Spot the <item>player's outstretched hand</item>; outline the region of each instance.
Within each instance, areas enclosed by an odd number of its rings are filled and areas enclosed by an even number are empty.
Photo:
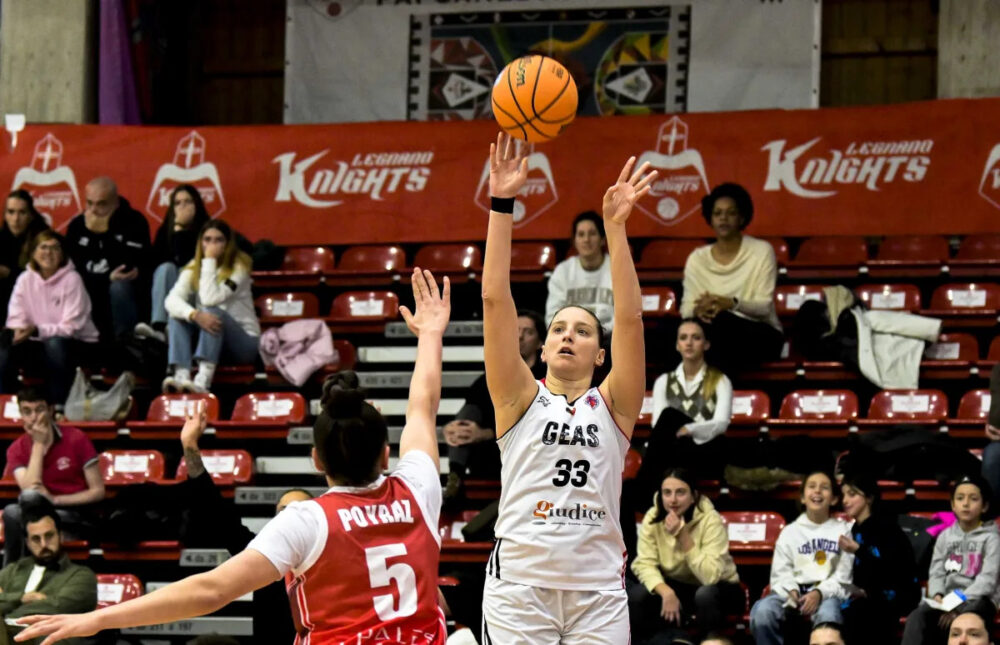
[[[100,630],[94,617],[94,611],[89,613],[68,615],[34,615],[16,619],[20,625],[29,625],[26,629],[17,634],[13,639],[17,642],[23,642],[40,637],[47,636],[39,645],[52,645],[63,640],[75,637],[85,637],[94,635]]]
[[[498,134],[496,143],[490,143],[490,181],[489,186],[491,196],[502,198],[514,198],[527,179],[528,165],[527,156],[523,153],[527,146],[521,146],[522,154],[517,154],[515,142],[510,135],[502,132]]]
[[[446,275],[443,280],[443,287],[440,291],[434,277],[430,271],[414,267],[411,283],[415,304],[415,309],[412,313],[406,306],[400,306],[400,311],[409,329],[418,337],[424,333],[432,333],[443,334],[450,317],[450,281]]]
[[[647,172],[650,166],[649,162],[645,162],[640,168],[633,173],[632,169],[637,160],[633,155],[625,164],[616,183],[607,189],[603,199],[603,216],[605,220],[618,224],[622,224],[626,222],[635,203],[645,195],[650,189],[650,182],[658,175],[657,171]]]
[[[193,404],[186,412],[185,417],[185,422],[182,428],[180,436],[181,442],[184,447],[190,447],[197,448],[199,440],[206,430],[207,422],[207,401],[203,400],[196,400]]]

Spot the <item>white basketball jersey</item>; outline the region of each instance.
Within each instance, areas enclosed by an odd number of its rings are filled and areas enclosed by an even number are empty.
[[[615,422],[599,389],[591,388],[572,404],[562,395],[553,394],[539,381],[538,392],[523,416],[498,441],[502,461],[499,515],[495,530],[497,541],[487,566],[487,574],[501,580],[538,587],[568,590],[604,590],[624,588],[626,553],[619,523],[619,511],[625,455],[630,443]]]

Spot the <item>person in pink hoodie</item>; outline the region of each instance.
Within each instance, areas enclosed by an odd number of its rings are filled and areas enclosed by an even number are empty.
[[[91,302],[81,277],[65,253],[64,238],[53,230],[46,230],[36,235],[31,245],[27,270],[17,278],[9,304],[5,328],[0,338],[0,391],[13,394],[18,388],[18,370],[23,366],[43,366],[48,393],[58,409],[66,399],[77,366],[85,362],[98,340],[98,332],[91,318]]]

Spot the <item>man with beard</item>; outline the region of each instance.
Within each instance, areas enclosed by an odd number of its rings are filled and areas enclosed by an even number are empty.
[[[43,501],[23,509],[24,533],[30,555],[20,559],[0,570],[0,612],[5,620],[5,629],[0,630],[0,644],[7,645],[21,628],[11,624],[18,617],[39,614],[81,613],[93,610],[97,603],[97,582],[95,574],[88,568],[71,562],[62,549],[59,517],[52,505]],[[63,642],[69,645],[81,642],[77,638]]]

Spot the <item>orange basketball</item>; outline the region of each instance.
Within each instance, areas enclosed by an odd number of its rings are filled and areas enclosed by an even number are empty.
[[[496,79],[492,92],[492,106],[494,116],[501,128],[514,137],[531,142],[543,142],[557,137],[575,118],[578,102],[577,88],[572,76],[564,66],[552,58],[539,55],[529,55],[514,60],[505,67]]]

